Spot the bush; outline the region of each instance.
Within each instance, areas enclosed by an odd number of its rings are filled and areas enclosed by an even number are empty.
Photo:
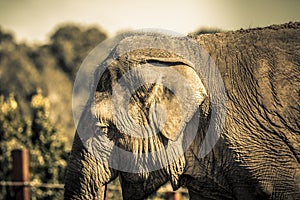
[[[31,104],[31,108],[33,112],[33,116],[32,120],[23,118],[20,112],[19,107],[17,102],[12,94],[5,100],[3,96],[0,97],[0,147],[0,176],[6,181],[11,181],[12,160],[11,153],[12,150],[18,148],[27,148],[30,155],[30,181],[38,183],[63,183],[64,173],[66,165],[67,155],[66,144],[66,140],[53,125],[49,119],[49,114],[50,104],[48,99],[42,95],[42,91],[38,89],[36,94],[32,97]],[[58,191],[32,187],[31,190],[31,199],[61,199],[63,196],[63,190]],[[11,199],[14,195],[12,188],[1,188],[0,199]]]

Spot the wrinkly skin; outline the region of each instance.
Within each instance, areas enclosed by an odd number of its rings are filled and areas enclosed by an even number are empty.
[[[245,30],[209,35],[190,36],[206,50],[217,65],[223,79],[227,95],[226,104],[226,117],[225,126],[217,143],[209,154],[200,159],[196,156],[207,129],[207,125],[210,118],[210,99],[205,95],[197,102],[201,112],[199,116],[200,125],[196,138],[182,157],[171,165],[162,169],[148,173],[141,173],[137,174],[118,171],[98,162],[96,158],[86,150],[76,132],[67,170],[65,189],[65,199],[104,199],[106,185],[112,180],[119,176],[121,180],[123,199],[143,199],[156,190],[166,182],[170,181],[174,190],[184,185],[189,191],[190,199],[300,199],[300,92],[300,23],[292,23],[260,29]],[[118,146],[130,151],[139,153],[142,146],[147,145],[144,151],[153,151],[174,138],[171,131],[176,125],[169,127],[155,138],[155,145],[151,147],[151,142],[136,140],[127,135],[122,134],[114,124],[110,115],[111,111],[107,109],[109,102],[105,95],[118,75],[116,68],[125,74],[128,66],[120,59],[118,63],[108,69],[106,78],[101,79],[97,87],[95,102],[91,106],[96,106],[95,112],[85,114],[82,118],[94,116],[102,123],[109,124],[107,132],[108,137]],[[170,109],[177,103],[172,101],[172,95],[160,87],[156,90],[151,86],[146,86],[134,96],[132,103],[132,113],[137,116],[136,120],[145,123],[144,119],[148,117],[143,107],[148,106],[139,100],[143,98],[149,99],[154,94],[154,99],[171,105],[169,111],[176,117],[176,109]],[[187,63],[177,62],[168,62],[168,66],[179,66],[189,67]],[[201,88],[201,81],[195,81],[194,90]],[[90,128],[94,131],[96,122],[91,120]],[[207,94],[209,92],[203,81]],[[188,77],[195,78],[192,73]],[[162,98],[168,94],[168,98]]]

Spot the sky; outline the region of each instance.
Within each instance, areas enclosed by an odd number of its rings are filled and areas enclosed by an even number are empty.
[[[159,28],[174,31],[182,34],[186,34],[194,31],[202,27],[215,27],[227,30],[233,30],[267,26],[273,24],[285,23],[291,21],[300,21],[300,0],[75,0],[0,0],[0,26],[2,29],[12,31],[18,41],[39,42],[46,41],[59,24],[72,23],[91,25],[96,25],[100,27],[111,36],[123,30],[130,30],[146,28]]]

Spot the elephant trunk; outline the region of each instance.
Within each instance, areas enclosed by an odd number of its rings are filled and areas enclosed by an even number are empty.
[[[76,133],[71,153],[69,159],[65,180],[65,186],[64,199],[105,199],[106,184],[111,180],[117,176],[117,173],[104,164],[100,165],[96,158],[92,154],[87,151],[83,145],[81,140],[78,135],[78,133]]]

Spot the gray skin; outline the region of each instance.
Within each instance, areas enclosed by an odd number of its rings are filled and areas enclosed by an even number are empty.
[[[98,122],[109,125],[100,127],[115,144],[129,151],[139,153],[140,147],[144,148],[144,152],[150,152],[175,139],[174,129],[183,128],[184,134],[190,134],[182,127],[176,127],[176,123],[171,122],[182,118],[174,108],[177,105],[173,95],[160,86],[146,86],[133,95],[133,99],[130,105],[137,120],[144,124],[147,116],[145,100],[151,103],[156,102],[165,103],[170,110],[170,124],[156,136],[154,145],[149,141],[136,140],[122,133],[112,119],[109,108],[110,100],[107,95],[111,90],[111,85],[132,67],[133,62],[142,62],[134,56],[143,54],[143,62],[150,63],[152,58],[162,65],[175,68],[183,75],[194,83],[192,87],[195,92],[201,91],[202,97],[188,107],[186,118],[187,124],[193,115],[194,107],[199,106],[200,114],[195,116],[199,118],[200,124],[196,137],[183,156],[167,167],[148,173],[131,173],[118,171],[101,162],[84,147],[77,133],[76,133],[68,165],[65,183],[65,199],[104,199],[106,185],[116,177],[120,177],[124,199],[143,199],[155,191],[166,182],[170,181],[174,190],[182,186],[188,187],[190,199],[300,199],[300,58],[300,23],[291,23],[259,29],[254,29],[223,33],[194,36],[190,36],[201,45],[211,56],[220,71],[226,90],[226,120],[219,140],[210,153],[203,158],[198,158],[199,147],[205,136],[210,119],[211,107],[210,92],[200,73],[189,71],[192,67],[176,55],[161,56],[165,54],[144,50],[138,53],[133,53],[125,58],[120,58],[109,67],[100,80],[95,95],[95,102],[88,105],[94,107],[94,112],[87,112],[81,119],[91,119],[91,123],[87,130],[94,130],[96,123],[91,116],[96,116]],[[152,70],[158,70],[154,65]]]

